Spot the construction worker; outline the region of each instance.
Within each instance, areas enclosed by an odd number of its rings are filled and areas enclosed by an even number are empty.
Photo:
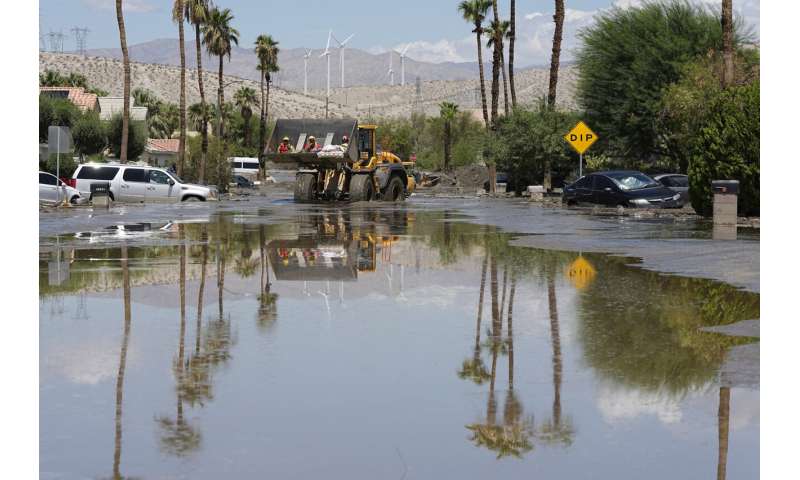
[[[345,134],[342,138],[342,142],[341,144],[342,150],[346,152],[348,150],[349,144],[349,137],[346,135]]]
[[[283,138],[281,143],[278,149],[278,153],[288,153],[293,152],[293,146],[289,144],[290,140],[288,136]]]
[[[315,137],[313,136],[309,136],[306,144],[304,147],[304,151],[306,152],[315,153],[321,150],[321,146],[317,143]]]

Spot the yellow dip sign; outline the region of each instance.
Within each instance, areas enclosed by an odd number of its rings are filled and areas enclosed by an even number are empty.
[[[579,121],[575,127],[563,137],[576,151],[580,155],[579,166],[579,177],[582,176],[583,153],[591,147],[591,145],[597,141],[598,137],[583,121]]]
[[[576,260],[571,263],[568,268],[566,274],[573,286],[579,290],[583,290],[591,284],[596,275],[596,271],[590,262],[580,255]]]

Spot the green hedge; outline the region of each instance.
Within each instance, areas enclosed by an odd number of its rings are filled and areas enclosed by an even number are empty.
[[[712,180],[740,180],[740,193],[738,199],[739,215],[759,215],[760,195],[760,82],[757,80],[746,85],[736,86],[720,91],[709,101],[707,109],[693,140],[693,153],[689,165],[690,193],[694,210],[703,215],[710,215],[713,209]]]

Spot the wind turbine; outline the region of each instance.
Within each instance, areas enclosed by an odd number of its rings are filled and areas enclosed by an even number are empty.
[[[389,50],[389,61],[390,59],[389,68],[387,74],[390,78],[390,85],[394,87],[394,73],[395,73],[392,66],[393,59],[393,55],[392,54],[393,50]]]
[[[401,85],[404,86],[405,84],[405,78],[404,61],[406,54],[406,53],[411,45],[411,43],[408,43],[401,52],[399,52],[400,57],[401,69]]]
[[[306,53],[304,55],[304,95],[308,95],[307,87],[308,85],[307,78],[308,62],[310,58],[313,51],[312,49],[305,49]]]
[[[320,56],[320,58],[325,57],[327,58],[327,85],[326,98],[330,98],[330,46],[332,34],[332,30],[330,29],[326,47],[324,51]]]
[[[345,87],[344,72],[345,71],[344,66],[344,51],[347,43],[353,38],[355,34],[351,34],[348,38],[341,42],[333,35],[333,39],[337,42],[340,53],[341,80],[341,87],[343,88]]]

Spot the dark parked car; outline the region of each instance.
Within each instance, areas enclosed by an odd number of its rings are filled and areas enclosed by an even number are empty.
[[[254,183],[245,177],[240,175],[233,175],[231,182],[231,185],[234,185],[239,188],[254,188]]]
[[[590,203],[611,206],[668,208],[679,208],[683,206],[680,195],[667,188],[652,178],[638,171],[609,171],[589,174],[566,186],[563,192],[562,201],[570,206],[579,203]]]
[[[681,200],[685,203],[689,203],[690,200],[689,195],[689,189],[688,176],[681,174],[661,174],[653,176],[653,178],[669,189],[681,195]]]

